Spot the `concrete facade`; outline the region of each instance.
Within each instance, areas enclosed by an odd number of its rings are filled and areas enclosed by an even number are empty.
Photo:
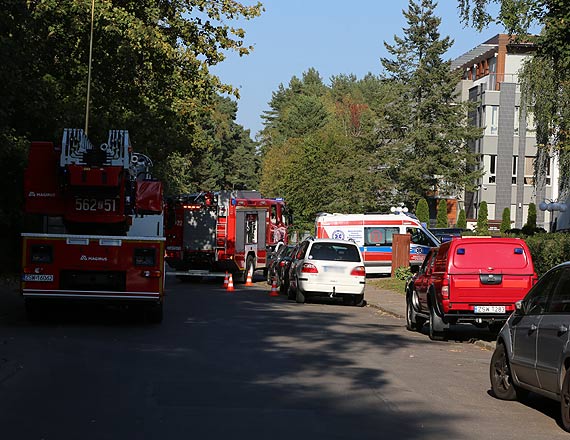
[[[512,227],[520,228],[526,223],[529,203],[534,203],[537,207],[537,226],[550,230],[551,213],[538,210],[539,203],[546,199],[552,200],[557,193],[557,174],[554,169],[556,164],[551,157],[549,170],[543,185],[539,187],[534,186],[534,160],[537,153],[534,122],[532,116],[520,103],[520,90],[518,82],[518,73],[525,59],[531,55],[533,47],[527,44],[513,44],[509,36],[501,34],[494,37],[452,61],[452,69],[462,72],[462,79],[457,89],[461,100],[474,102],[476,108],[470,113],[469,118],[473,124],[483,129],[483,137],[474,142],[470,146],[471,150],[479,155],[483,176],[477,183],[477,191],[470,193],[466,193],[463,198],[464,206],[468,218],[476,219],[481,201],[487,202],[489,220],[501,220],[504,208],[510,208]]]

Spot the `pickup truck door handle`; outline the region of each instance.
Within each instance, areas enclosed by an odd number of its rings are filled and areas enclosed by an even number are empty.
[[[568,327],[562,324],[562,325],[559,326],[558,330],[558,334],[561,335],[562,335],[568,332]]]

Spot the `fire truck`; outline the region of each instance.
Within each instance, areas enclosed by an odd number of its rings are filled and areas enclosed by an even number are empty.
[[[96,148],[81,129],[64,129],[61,146],[50,142],[31,142],[24,182],[25,200],[25,212],[32,230],[22,234],[23,241],[21,290],[29,317],[34,320],[48,303],[55,304],[58,300],[101,301],[141,308],[149,321],[158,322],[162,321],[164,290],[164,247],[162,183],[152,178],[150,171],[153,163],[148,156],[133,152],[128,132],[124,130],[110,130],[107,141]]]
[[[256,191],[239,191],[206,191],[194,194],[177,196],[167,201],[165,228],[166,242],[166,262],[174,269],[177,276],[197,278],[205,276],[222,276],[227,272],[232,273],[236,282],[245,282],[248,272],[258,270],[266,270],[269,257],[279,242],[288,243],[288,228],[292,221],[292,217],[283,199],[275,198],[266,198]]]

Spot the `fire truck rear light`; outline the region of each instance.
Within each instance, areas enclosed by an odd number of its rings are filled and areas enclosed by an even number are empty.
[[[30,262],[37,264],[39,263],[46,264],[52,263],[53,259],[53,251],[52,246],[48,245],[32,245],[30,249]]]
[[[142,271],[142,273],[141,273],[144,277],[151,278],[157,278],[161,277],[162,273],[160,270],[156,270],[152,271]]]
[[[304,273],[318,273],[318,270],[316,266],[310,263],[304,263],[301,272]]]
[[[154,248],[136,248],[134,251],[134,266],[155,266],[156,256],[156,252]]]
[[[352,270],[350,275],[355,276],[364,276],[366,275],[365,268],[364,266],[357,266]]]

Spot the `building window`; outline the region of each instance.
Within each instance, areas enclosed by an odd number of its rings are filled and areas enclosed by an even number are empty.
[[[498,134],[498,120],[499,106],[486,106],[486,125],[485,134],[496,135]]]
[[[517,166],[518,158],[517,156],[513,156],[512,167],[512,184],[516,184],[517,182]]]
[[[533,157],[525,157],[524,178],[524,184],[527,185],[533,185],[534,183],[534,162],[535,158]]]
[[[520,111],[520,107],[515,107],[514,118],[514,135],[517,136],[519,135],[519,123]]]
[[[489,161],[488,166],[489,173],[488,174],[488,183],[492,184],[496,183],[496,160],[497,156],[495,155],[491,155],[487,156]]]

